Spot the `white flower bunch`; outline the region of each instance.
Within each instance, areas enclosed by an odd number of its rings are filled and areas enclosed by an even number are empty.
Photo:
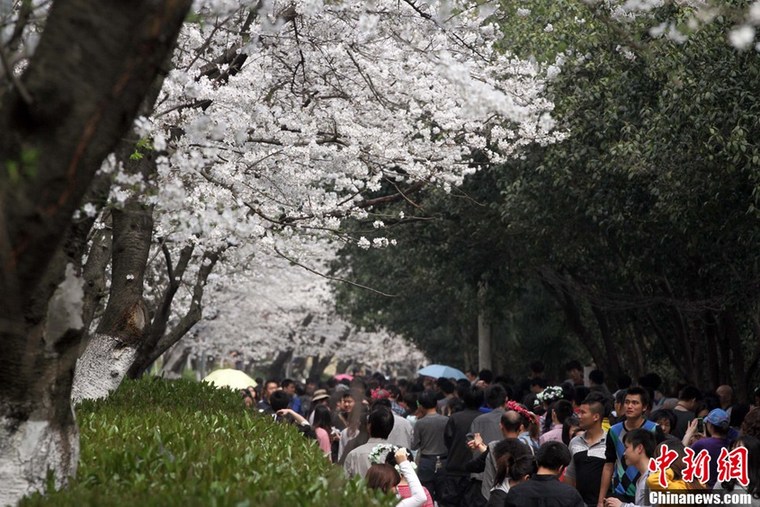
[[[564,392],[561,386],[549,386],[540,393],[536,395],[537,399],[542,403],[556,401],[562,399],[564,395]]]
[[[369,455],[370,464],[382,464],[386,463],[388,454],[395,454],[399,448],[391,444],[377,444],[371,451]],[[414,470],[417,468],[415,463],[410,460],[409,462]],[[400,467],[396,464],[395,467],[396,471],[400,473]]]

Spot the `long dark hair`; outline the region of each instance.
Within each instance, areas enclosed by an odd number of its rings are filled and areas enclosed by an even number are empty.
[[[494,485],[500,484],[507,478],[516,481],[527,475],[531,475],[535,470],[535,463],[531,452],[524,443],[517,439],[504,439],[495,445],[494,451],[494,455],[496,466],[496,472],[494,480]]]
[[[314,410],[313,417],[313,428],[321,428],[330,433],[332,426],[332,420],[331,413],[328,407],[324,405],[317,405]]]
[[[734,447],[743,446],[747,449],[747,463],[749,483],[746,489],[748,493],[750,493],[754,499],[760,499],[760,440],[754,436],[748,435],[742,435],[735,442]],[[737,480],[732,478],[730,481],[722,483],[722,488],[730,492],[734,490]]]

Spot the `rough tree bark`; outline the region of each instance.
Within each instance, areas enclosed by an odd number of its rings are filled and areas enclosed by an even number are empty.
[[[53,3],[38,46],[20,81],[23,91],[16,87],[0,96],[0,286],[0,485],[0,504],[12,504],[28,492],[43,488],[48,469],[55,472],[58,484],[75,470],[78,457],[78,433],[69,401],[74,365],[82,327],[81,285],[70,268],[64,287],[57,291],[50,306],[41,304],[41,283],[50,276],[49,268],[71,223],[71,218],[102,162],[129,127],[159,67],[173,47],[178,32],[191,4],[190,0],[138,0],[131,2],[111,0],[58,0]]]

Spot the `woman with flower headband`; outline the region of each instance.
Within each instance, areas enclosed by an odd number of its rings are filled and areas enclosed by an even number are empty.
[[[542,434],[552,429],[553,422],[552,419],[552,408],[554,403],[564,398],[564,389],[560,386],[549,386],[536,395],[536,404],[542,404],[546,411],[541,417],[540,421],[541,431]]]
[[[428,492],[421,484],[416,474],[414,463],[409,461],[406,449],[396,447],[390,444],[379,444],[372,449],[369,455],[371,465],[365,477],[368,487],[372,489],[379,489],[386,493],[394,493],[401,499],[395,507],[434,507],[434,503]]]

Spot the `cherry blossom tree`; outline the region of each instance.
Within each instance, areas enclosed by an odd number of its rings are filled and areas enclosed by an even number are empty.
[[[328,278],[292,265],[289,261],[271,252],[261,251],[257,257],[256,273],[211,277],[206,296],[206,317],[193,329],[193,337],[179,345],[183,348],[190,347],[196,357],[208,354],[224,358],[236,353],[236,357],[259,366],[275,363],[283,366],[270,374],[277,377],[291,370],[285,366],[297,358],[312,358],[313,366],[306,376],[320,373],[332,361],[389,372],[394,369],[413,371],[425,362],[425,357],[417,348],[400,337],[386,332],[365,332],[350,324],[335,313],[335,302]],[[315,267],[324,264],[332,254],[324,244],[319,258],[301,259]]]
[[[0,3],[2,22],[0,120],[0,229],[2,353],[0,357],[0,416],[3,420],[0,442],[0,482],[11,485],[3,503],[41,485],[48,468],[60,479],[76,469],[77,430],[68,400],[81,335],[94,327],[78,367],[79,386],[90,383],[98,388],[74,397],[102,396],[117,385],[129,370],[140,369],[167,337],[180,338],[200,316],[203,288],[218,262],[255,271],[250,248],[259,242],[288,257],[298,256],[301,235],[336,234],[339,239],[370,246],[367,240],[340,235],[339,219],[371,213],[375,203],[406,199],[424,185],[455,186],[482,161],[514,156],[523,144],[553,142],[550,102],[542,98],[543,69],[498,50],[501,33],[493,18],[496,3],[388,1],[198,2],[187,20],[188,1],[120,3],[110,1],[59,0],[47,2]],[[169,329],[174,298],[188,284],[191,302]],[[158,271],[163,260],[163,286],[146,286],[150,274]],[[172,60],[168,56],[183,18],[185,24]],[[391,241],[377,237],[376,247]]]
[[[551,103],[542,97],[543,69],[496,49],[502,34],[492,19],[496,6],[469,2],[300,2],[260,2],[255,5],[219,2],[200,4],[197,18],[185,26],[172,66],[151,113],[135,124],[136,149],[128,158],[115,156],[113,171],[123,175],[111,191],[113,202],[150,208],[153,222],[144,221],[143,249],[114,280],[107,309],[81,359],[74,391],[75,398],[106,396],[135,365],[144,343],[171,345],[159,332],[146,341],[144,327],[161,330],[166,326],[145,324],[133,338],[122,322],[149,322],[152,312],[146,308],[142,284],[147,259],[163,257],[148,254],[152,228],[168,258],[182,259],[182,249],[194,248],[198,259],[208,264],[210,254],[232,265],[251,269],[251,247],[259,242],[289,258],[297,258],[304,242],[293,238],[334,236],[371,247],[367,239],[346,237],[340,230],[341,218],[368,215],[377,203],[406,199],[425,184],[450,187],[484,163],[492,163],[516,154],[520,147],[532,142],[549,143],[561,137],[551,131]],[[193,292],[196,308],[201,307],[202,290]],[[389,245],[389,238],[375,238],[374,246]],[[146,196],[137,205],[132,187]],[[167,261],[168,279],[175,278],[171,264]],[[149,163],[150,170],[129,168]],[[133,289],[132,297],[123,297],[128,286]],[[200,319],[199,310],[190,321]]]
[[[46,15],[47,5],[36,2],[0,3],[0,34],[0,209],[0,485],[0,504],[14,503],[26,492],[43,487],[49,470],[55,471],[58,482],[76,469],[78,458],[78,432],[69,401],[72,372],[82,328],[82,284],[73,267],[66,267],[66,258],[81,252],[83,245],[67,241],[74,228],[71,216],[92,184],[96,171],[130,125],[173,45],[191,2],[182,0],[129,2],[70,0],[55,2]]]

